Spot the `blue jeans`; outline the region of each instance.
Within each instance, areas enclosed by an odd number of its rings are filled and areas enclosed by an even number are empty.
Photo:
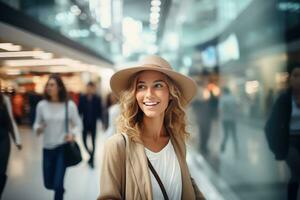
[[[44,184],[47,189],[50,189],[55,191],[55,200],[63,200],[64,188],[64,179],[66,168],[66,167],[64,163],[64,157],[63,148],[64,147],[60,146],[53,149],[43,149],[43,172]]]

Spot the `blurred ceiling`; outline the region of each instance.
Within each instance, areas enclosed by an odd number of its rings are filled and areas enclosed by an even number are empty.
[[[29,0],[25,1],[17,0],[0,0],[0,1],[17,9],[30,16],[54,30],[92,50],[96,53],[116,63],[135,60],[143,54],[171,54],[176,55],[179,50],[184,51],[188,51],[196,46],[213,38],[217,35],[248,6],[252,0],[187,0],[183,1],[179,0]]]

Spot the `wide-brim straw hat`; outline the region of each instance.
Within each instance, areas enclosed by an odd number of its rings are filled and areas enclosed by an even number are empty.
[[[139,72],[149,70],[157,71],[162,73],[169,77],[176,85],[180,91],[184,99],[183,106],[187,105],[192,99],[196,95],[197,86],[194,80],[184,75],[173,70],[170,64],[164,59],[158,56],[154,55],[150,55],[143,58],[137,65],[123,69],[118,71],[111,77],[110,84],[112,90],[119,99],[121,92],[129,88],[131,83],[131,78]]]

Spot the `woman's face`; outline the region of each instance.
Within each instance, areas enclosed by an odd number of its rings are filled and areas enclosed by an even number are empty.
[[[50,79],[47,84],[46,86],[46,90],[47,94],[51,97],[51,99],[59,97],[58,96],[58,86],[56,81],[54,80],[56,79]]]
[[[144,115],[150,118],[158,117],[160,116],[164,116],[164,113],[169,103],[169,89],[167,84],[165,80],[166,77],[162,73],[154,71],[144,71],[138,76],[136,88],[136,99],[141,110],[143,111]]]
[[[294,69],[291,74],[290,79],[290,84],[293,89],[297,91],[300,91],[300,68],[298,67]]]

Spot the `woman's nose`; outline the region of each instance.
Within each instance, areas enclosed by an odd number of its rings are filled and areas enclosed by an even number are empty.
[[[153,89],[150,87],[148,87],[146,91],[146,97],[149,97],[153,95]]]

